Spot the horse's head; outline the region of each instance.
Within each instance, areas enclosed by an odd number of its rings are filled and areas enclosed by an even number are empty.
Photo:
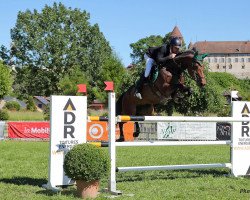
[[[204,69],[205,69],[202,63],[203,60],[207,55],[208,54],[198,55],[198,52],[195,52],[191,50],[186,50],[188,51],[184,52],[178,56],[176,57],[176,61],[184,68],[188,70],[189,75],[193,78],[200,87],[202,87],[206,85],[206,81],[204,73]]]

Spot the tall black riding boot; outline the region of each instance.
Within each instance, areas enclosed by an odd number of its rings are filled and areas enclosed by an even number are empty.
[[[145,78],[143,73],[140,77],[140,78],[137,82],[135,88],[135,95],[138,99],[142,99],[142,97],[141,93],[144,81],[146,78]]]

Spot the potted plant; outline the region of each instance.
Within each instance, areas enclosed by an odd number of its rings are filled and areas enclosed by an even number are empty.
[[[99,188],[99,184],[100,179],[108,174],[110,168],[110,164],[108,154],[101,148],[91,144],[85,143],[79,144],[74,146],[65,156],[64,163],[64,170],[66,175],[70,178],[74,179],[76,182],[78,195],[83,198],[94,198],[97,196]]]

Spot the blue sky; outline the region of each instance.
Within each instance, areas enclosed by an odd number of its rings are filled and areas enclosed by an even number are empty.
[[[199,1],[195,0],[180,0],[175,2],[167,0],[76,0],[63,0],[59,1],[47,0],[2,0],[0,8],[0,44],[9,47],[10,41],[10,29],[14,27],[16,20],[18,11],[24,11],[27,9],[31,10],[36,9],[39,11],[43,8],[45,4],[51,5],[55,2],[61,2],[68,7],[83,9],[90,13],[90,20],[91,24],[97,23],[107,39],[126,67],[131,61],[130,56],[131,50],[129,45],[137,41],[142,38],[152,35],[164,35],[169,32],[177,25],[182,33],[186,43],[200,41],[235,41],[250,40],[250,0],[240,0],[236,1],[222,0]]]

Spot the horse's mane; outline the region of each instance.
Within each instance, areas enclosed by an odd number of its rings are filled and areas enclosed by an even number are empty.
[[[192,50],[188,49],[188,50],[182,52],[176,55],[176,58],[181,58],[186,57],[191,55],[194,56],[195,54],[196,53]]]

